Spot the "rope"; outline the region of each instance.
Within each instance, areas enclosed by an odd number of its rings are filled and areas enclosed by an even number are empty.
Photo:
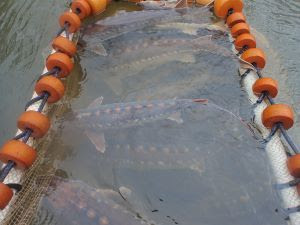
[[[262,124],[261,117],[264,109],[268,106],[264,100],[265,98],[271,105],[276,103],[270,95],[269,97],[268,93],[262,93],[262,95],[257,98],[254,94],[252,90],[252,86],[257,79],[257,77],[263,77],[260,71],[256,68],[254,69],[246,69],[246,71],[241,71],[241,79],[243,79],[245,88],[249,95],[250,101],[255,102],[254,104],[255,122],[258,128],[261,132],[263,137],[266,142],[266,152],[268,156],[271,163],[272,168],[277,181],[276,187],[280,190],[283,202],[284,209],[283,210],[287,215],[288,218],[291,222],[291,224],[296,225],[300,224],[300,199],[296,189],[297,188],[293,187],[299,183],[299,179],[296,179],[290,175],[286,164],[288,157],[292,155],[289,151],[291,148],[294,154],[299,152],[298,148],[291,139],[284,128],[281,123],[274,124],[270,131]],[[288,149],[283,146],[281,138],[277,135],[278,131],[280,131],[287,143],[289,147]]]
[[[43,92],[42,94],[35,97],[34,97],[25,104],[25,111],[27,111],[29,107],[40,101],[41,101],[37,109],[38,112],[42,112],[45,106],[50,95],[48,92]],[[4,182],[9,173],[14,167],[16,163],[12,161],[10,161],[1,169],[0,174],[0,182]],[[14,137],[13,140],[17,140],[22,139],[22,142],[27,143],[33,131],[32,130],[27,128],[22,132]],[[46,76],[53,76],[58,77],[59,71],[60,73],[60,68],[55,67],[51,70],[46,72],[39,76],[40,77],[36,80],[38,81],[42,78]],[[70,34],[68,30],[68,29],[70,25],[67,23],[65,23],[64,27],[59,30],[56,36],[60,36],[64,31],[65,33],[67,38],[70,39]],[[14,189],[18,191],[23,187],[19,184],[11,183],[7,185]]]

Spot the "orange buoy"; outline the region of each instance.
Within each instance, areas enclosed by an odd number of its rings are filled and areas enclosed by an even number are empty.
[[[288,129],[292,127],[294,122],[294,115],[292,110],[291,107],[285,104],[272,104],[274,105],[269,105],[269,106],[265,108],[262,114],[262,122],[266,128],[271,128],[277,123],[282,123],[285,129]]]
[[[63,53],[57,52],[48,56],[47,60],[46,61],[46,66],[49,71],[55,68],[55,67],[60,69],[59,76],[60,78],[68,76],[68,75],[71,71],[73,68],[74,64],[73,62],[68,55],[67,55]]]
[[[241,0],[215,0],[214,3],[214,11],[215,15],[221,18],[225,18],[228,14],[228,12],[229,10],[233,10],[233,12],[241,12],[243,8],[243,1]]]
[[[235,12],[233,13],[227,17],[226,24],[227,22],[228,27],[230,27],[230,28],[236,24],[239,23],[246,23],[246,19],[243,13],[241,12]]]
[[[58,36],[53,40],[52,45],[53,49],[56,49],[54,50],[59,51],[66,54],[71,57],[73,57],[75,55],[77,48],[76,50],[76,45],[70,40],[67,38],[62,36]]]
[[[290,173],[293,177],[300,178],[300,154],[295,154],[297,155],[294,155],[288,158],[287,162],[287,166]]]
[[[79,28],[81,24],[81,21],[78,15],[72,12],[64,12],[59,18],[59,23],[61,27],[64,27],[66,23],[69,25],[68,30],[71,34],[72,33],[76,32]]]
[[[257,48],[251,48],[242,53],[241,58],[246,61],[256,66],[260,69],[263,69],[265,66],[266,62],[266,58],[264,53],[261,49]]]
[[[94,15],[97,15],[101,13],[105,10],[108,3],[109,2],[111,1],[107,0],[86,0],[90,6]]]
[[[255,48],[256,46],[256,41],[254,36],[249,33],[245,33],[243,34],[242,34],[238,36],[237,37],[234,43],[235,44],[235,48],[238,50],[244,49],[242,48],[244,47],[251,48]]]
[[[235,38],[240,35],[246,33],[250,33],[250,28],[248,24],[244,23],[238,23],[234,25],[231,29],[231,35]]]
[[[278,82],[275,80],[269,77],[265,77],[257,79],[255,83],[253,84],[252,89],[255,95],[260,96],[263,92],[267,92],[272,98],[275,98],[277,96],[278,92]]]
[[[26,111],[22,113],[20,117],[18,118],[17,125],[20,130],[25,131],[23,130],[28,129],[32,130],[32,132],[31,136],[34,137],[39,138],[45,135],[49,129],[50,127],[50,122],[48,118],[46,116],[39,112],[30,110],[31,111]]]
[[[8,161],[12,161],[16,163],[16,168],[19,169],[26,169],[30,167],[34,162],[36,160],[37,154],[35,150],[33,148],[22,142],[17,140],[8,140],[3,146],[0,151],[0,159],[3,163],[7,163]]]
[[[45,76],[38,81],[35,86],[35,92],[39,95],[40,95],[44,92],[46,92],[50,95],[47,100],[48,103],[54,103],[58,101],[62,98],[64,94],[65,88],[61,80],[53,76]]]
[[[3,210],[9,203],[13,196],[13,192],[10,187],[9,187],[5,184],[1,182],[0,183],[0,209]]]
[[[91,14],[91,8],[89,4],[88,5],[87,1],[83,0],[76,0],[72,2],[71,7],[72,12],[76,13],[79,17],[81,19],[83,19],[87,17]]]

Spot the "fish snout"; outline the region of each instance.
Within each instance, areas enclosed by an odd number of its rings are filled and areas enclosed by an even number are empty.
[[[208,99],[207,99],[195,98],[197,99],[192,99],[193,102],[200,103],[205,103],[203,104],[208,103]]]

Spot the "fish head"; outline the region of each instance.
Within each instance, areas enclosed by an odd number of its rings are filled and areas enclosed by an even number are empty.
[[[42,208],[47,210],[48,215],[51,214],[53,220],[57,220],[57,224],[89,224],[106,225],[110,224],[119,225],[134,225],[147,224],[145,221],[137,217],[128,204],[118,192],[111,189],[99,189],[93,188],[81,181],[72,181],[55,177],[46,194],[42,202]]]
[[[191,100],[196,103],[200,103],[203,104],[208,103],[208,99],[196,98]]]

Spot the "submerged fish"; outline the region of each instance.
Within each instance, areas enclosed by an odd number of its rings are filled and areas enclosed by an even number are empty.
[[[226,27],[223,24],[219,23],[211,24],[205,23],[201,24],[197,23],[189,23],[177,22],[171,23],[173,22],[169,23],[165,23],[157,24],[156,26],[157,28],[165,30],[172,29],[172,28],[187,34],[193,35],[197,35],[200,29],[206,29],[210,31],[219,31],[219,32],[224,34],[228,33],[228,31]]]
[[[138,3],[136,4],[142,6],[144,9],[149,10],[154,10],[167,9],[171,9],[175,8],[180,9],[188,7],[188,3],[187,0],[170,1],[166,0],[159,1],[149,0],[144,0],[146,1],[141,1]]]
[[[89,25],[83,28],[82,33],[82,37],[89,35],[95,35],[99,41],[104,41],[121,35],[129,32],[137,30],[142,29],[147,26],[150,26],[163,21],[173,20],[180,17],[179,13],[173,10],[149,10],[145,11],[123,12],[118,13],[114,16],[108,18],[100,21],[94,24]]]
[[[80,225],[85,224],[94,225],[131,225],[152,224],[154,223],[141,217],[138,213],[133,211],[132,207],[124,199],[124,195],[127,199],[131,193],[131,190],[125,187],[120,187],[118,192],[111,189],[95,189],[80,181],[69,181],[58,178],[54,178],[52,184],[48,190],[43,202],[42,206],[44,210],[51,211],[52,215],[59,224],[70,225]],[[49,220],[49,218],[45,218],[45,220]]]
[[[107,18],[93,24],[88,25],[82,28],[82,37],[89,36],[96,36],[98,41],[103,41],[117,37],[133,31],[140,30],[157,24],[171,22],[181,22],[206,23],[206,24],[210,22],[210,14],[209,9],[205,8],[187,8],[183,10],[165,6],[155,9],[139,11],[135,11],[131,12],[122,11],[113,16]],[[175,6],[182,7],[186,6],[186,1],[181,0],[176,3]],[[137,4],[151,4],[152,1],[147,1]],[[168,3],[164,0],[163,5],[170,4],[175,4],[173,3]]]
[[[175,62],[188,63],[196,63],[196,55],[205,52],[209,52],[213,54],[230,58],[234,58],[236,56],[230,50],[214,43],[211,35],[196,37],[197,38],[182,36],[181,38],[177,36],[173,37],[172,34],[168,35],[161,32],[155,32],[156,35],[144,33],[139,34],[137,40],[114,40],[117,42],[109,42],[105,43],[105,47],[99,43],[95,45],[101,46],[99,54],[103,55],[95,65],[89,65],[90,68],[96,67],[96,70],[101,72],[103,79],[116,94],[119,94],[123,92],[123,80],[145,71],[149,70],[153,70],[162,66],[166,67],[167,65]]]
[[[101,97],[92,102],[91,105],[86,109],[80,110],[76,112],[76,117],[83,126],[87,135],[99,151],[103,153],[105,152],[105,140],[103,131],[109,129],[120,129],[126,127],[130,127],[159,120],[167,119],[175,121],[178,123],[182,123],[183,121],[180,116],[180,113],[185,110],[199,107],[199,104],[208,104],[208,100],[204,99],[181,99],[167,100],[147,101],[123,103],[118,103],[106,105],[102,105],[103,98]]]
[[[107,146],[109,152],[106,156],[106,160],[112,163],[116,166],[123,168],[131,168],[135,169],[139,168],[145,170],[153,169],[160,170],[169,170],[176,169],[189,170],[201,175],[205,170],[205,162],[201,156],[201,151],[199,147],[193,147],[166,145],[160,145],[156,143],[151,144],[143,143],[143,145],[133,145],[125,144],[121,145],[117,144]]]

